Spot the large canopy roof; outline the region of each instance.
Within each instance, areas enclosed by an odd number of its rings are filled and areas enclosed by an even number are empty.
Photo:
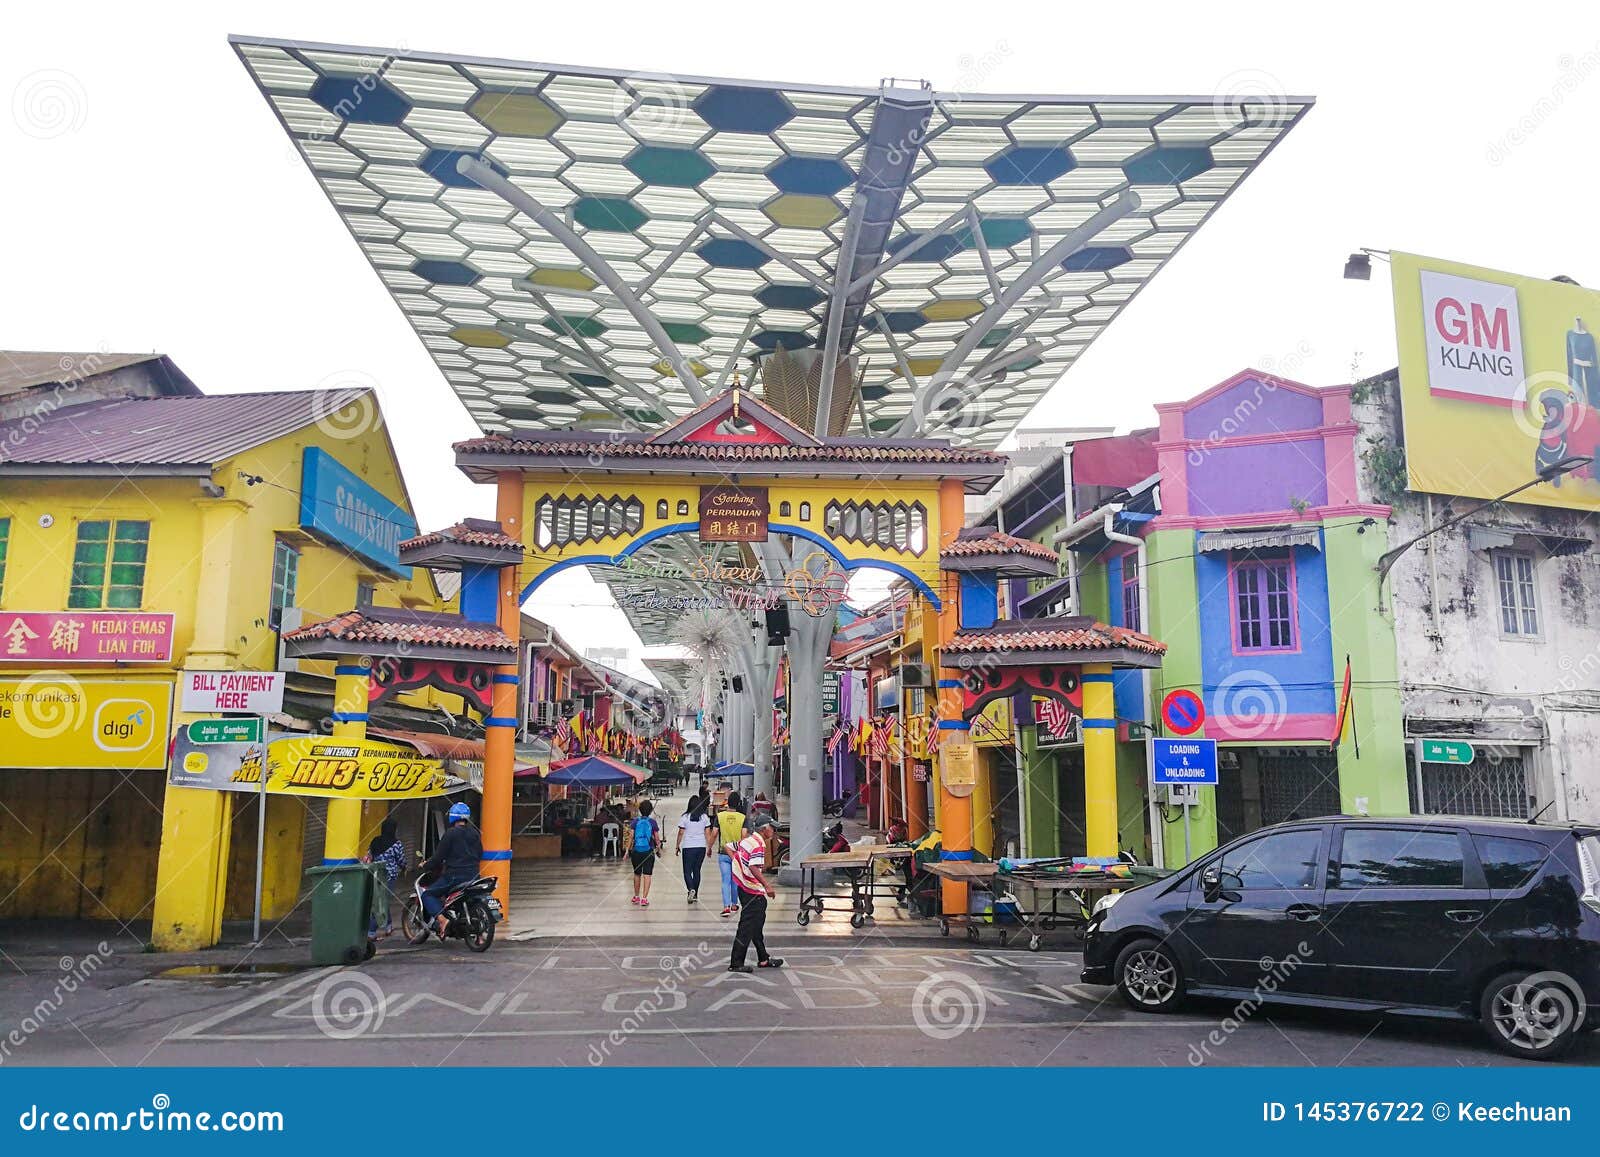
[[[233,45],[360,245],[469,411],[486,431],[566,428],[598,413],[657,427],[691,408],[762,352],[807,350],[847,372],[828,412],[849,414],[851,431],[941,434],[975,446],[995,446],[1310,106],[1304,97],[1239,103],[1213,98],[982,96],[911,87],[845,88],[730,81],[242,38]],[[840,376],[814,372],[826,397]],[[954,402],[939,393],[958,380]]]

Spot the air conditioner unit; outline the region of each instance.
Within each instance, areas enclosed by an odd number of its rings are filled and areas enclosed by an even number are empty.
[[[899,666],[899,676],[901,688],[912,689],[932,689],[934,685],[932,669],[928,663],[906,663]]]
[[[537,726],[544,727],[556,727],[563,717],[560,710],[561,704],[554,701],[541,701],[535,704],[535,714],[534,721]]]

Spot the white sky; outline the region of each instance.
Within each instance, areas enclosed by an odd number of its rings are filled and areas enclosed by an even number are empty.
[[[29,4],[10,7],[0,48],[0,91],[11,98],[11,116],[0,115],[0,219],[7,223],[0,349],[162,350],[208,392],[316,387],[346,380],[376,385],[424,527],[492,512],[492,496],[454,471],[449,443],[476,432],[225,42],[231,33],[667,72],[859,86],[893,75],[971,91],[1083,94],[1287,94],[1317,96],[1316,108],[1036,409],[1028,425],[1150,424],[1153,402],[1186,398],[1249,364],[1317,385],[1349,380],[1353,359],[1366,374],[1394,364],[1386,266],[1368,284],[1341,280],[1342,260],[1352,247],[1399,248],[1535,275],[1563,274],[1600,286],[1593,207],[1600,176],[1600,8],[1579,3],[1451,4],[1344,3],[1313,19],[1303,6],[1042,3],[926,4],[821,1],[784,13],[745,2],[550,4],[487,5],[278,3],[221,5]],[[602,588],[569,571],[548,583],[530,608],[580,646],[635,641]]]

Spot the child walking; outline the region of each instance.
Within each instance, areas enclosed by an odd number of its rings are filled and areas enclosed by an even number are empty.
[[[642,907],[649,906],[649,895],[657,854],[664,845],[659,824],[652,816],[653,802],[644,799],[639,805],[639,816],[633,821],[630,857],[634,875],[632,904]]]

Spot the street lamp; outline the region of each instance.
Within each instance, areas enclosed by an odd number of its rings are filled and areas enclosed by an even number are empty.
[[[1389,260],[1389,251],[1363,247],[1348,256],[1344,268],[1343,277],[1348,280],[1370,280],[1372,271],[1371,260],[1374,256]]]
[[[1380,587],[1394,564],[1405,552],[1418,543],[1441,531],[1459,523],[1489,507],[1498,504],[1531,487],[1548,482],[1594,462],[1594,458],[1590,456],[1568,456],[1540,469],[1534,478],[1497,497],[1484,502],[1435,526],[1431,529],[1384,553],[1376,565]]]

